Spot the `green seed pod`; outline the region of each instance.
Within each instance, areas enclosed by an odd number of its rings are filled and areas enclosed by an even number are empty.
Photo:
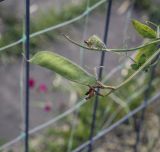
[[[156,38],[156,31],[153,30],[153,29],[146,25],[141,23],[142,22],[140,22],[136,20],[132,20],[132,23],[135,29],[142,37],[151,39]]]
[[[41,51],[37,53],[28,61],[31,62],[33,64],[35,64],[43,67],[53,71],[59,74],[65,78],[74,82],[76,82],[80,84],[87,85],[92,85],[96,83],[96,78],[92,75],[90,74],[79,66],[73,62],[66,58],[60,55],[53,52],[45,51]]]

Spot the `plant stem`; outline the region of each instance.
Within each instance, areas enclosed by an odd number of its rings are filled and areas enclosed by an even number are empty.
[[[68,36],[63,34],[66,39],[70,42],[78,46],[88,50],[99,51],[114,52],[124,52],[135,51],[139,49],[143,48],[152,44],[154,44],[160,42],[160,38],[157,39],[145,44],[140,45],[137,47],[125,49],[119,48],[121,49],[117,49],[103,48],[105,49],[101,48],[95,48],[89,47],[82,45],[77,42],[73,40]]]
[[[152,62],[153,59],[160,53],[160,49],[158,49],[144,64],[135,72],[128,78],[123,82],[120,84],[116,86],[112,86],[112,87],[104,85],[105,84],[101,85],[105,88],[103,89],[112,89],[105,95],[103,96],[107,96],[118,89],[122,87],[129,82],[138,74],[151,62]]]
[[[134,73],[127,79],[123,82],[114,88],[118,89],[127,83],[131,80],[145,68],[160,52],[160,49],[158,49],[145,63]]]

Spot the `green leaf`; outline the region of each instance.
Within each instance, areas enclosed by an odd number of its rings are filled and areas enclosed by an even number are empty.
[[[146,55],[144,54],[142,54],[139,59],[138,64],[139,62],[139,66],[143,65],[146,61]]]
[[[140,22],[136,20],[132,20],[132,23],[134,27],[139,34],[145,38],[150,38],[151,39],[156,38],[156,31],[153,30],[153,29],[146,25],[141,23],[142,22]]]
[[[136,55],[134,61],[135,59],[136,63],[141,63],[141,60],[143,60],[145,56],[146,59],[150,57],[156,50],[157,52],[158,46],[157,48],[157,44],[152,44],[150,45],[149,45],[143,48],[139,49]]]
[[[131,64],[131,68],[134,70],[138,70],[139,68],[140,67],[136,64]]]
[[[136,63],[136,65],[132,64],[131,66],[133,70],[136,70],[145,63],[147,59],[151,56],[152,56],[152,54],[156,52],[158,49],[157,44],[152,44],[150,45],[149,45],[145,47],[138,50],[136,55],[134,59],[134,60]],[[148,66],[147,65],[144,71],[150,67]],[[137,68],[136,66],[137,64]]]
[[[74,63],[68,59],[55,53],[47,51],[42,51],[37,53],[29,60],[29,61],[34,64],[39,65],[43,67],[53,71],[59,74],[69,80],[85,85],[92,85],[96,83],[96,78],[83,69],[79,66]]]

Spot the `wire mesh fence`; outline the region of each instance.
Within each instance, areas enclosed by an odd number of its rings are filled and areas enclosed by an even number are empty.
[[[114,101],[120,105],[110,116],[109,113],[109,108],[112,108],[112,102],[107,105],[106,111],[104,111],[104,121],[102,127],[98,132],[96,131],[97,123],[97,110],[99,107],[99,98],[97,95],[93,104],[93,108],[92,115],[90,118],[91,122],[90,123],[88,140],[84,142],[75,149],[69,147],[69,151],[78,152],[85,150],[89,152],[94,151],[94,145],[96,141],[100,139],[112,131],[119,126],[127,121],[130,121],[130,119],[134,119],[136,121],[135,125],[136,139],[135,145],[133,147],[134,151],[136,152],[138,151],[138,147],[140,140],[141,131],[143,126],[145,110],[148,106],[155,102],[159,102],[160,96],[159,92],[150,97],[153,85],[158,83],[159,79],[155,77],[155,70],[158,63],[150,70],[150,77],[147,81],[147,85],[145,85],[140,89],[129,96],[125,101],[115,94],[111,94],[108,98]],[[64,112],[58,115],[52,119],[30,130],[29,127],[30,105],[29,107],[30,99],[30,91],[29,87],[30,71],[30,66],[28,61],[30,56],[30,39],[51,31],[55,30],[70,24],[76,22],[84,17],[89,18],[88,14],[89,14],[97,8],[102,5],[106,5],[106,19],[104,27],[104,32],[102,32],[104,35],[104,42],[107,43],[108,33],[109,32],[110,16],[112,9],[112,0],[102,0],[97,2],[93,5],[89,7],[89,0],[87,2],[86,10],[83,13],[76,17],[64,22],[36,32],[34,33],[30,33],[30,0],[26,0],[25,3],[25,28],[24,32],[19,40],[8,45],[0,48],[0,51],[4,51],[6,49],[10,48],[19,44],[24,43],[25,47],[25,56],[26,60],[25,67],[25,84],[24,82],[25,96],[24,95],[25,104],[24,113],[25,117],[24,126],[24,131],[18,136],[14,139],[0,146],[0,150],[2,151],[6,149],[11,147],[18,142],[24,140],[25,145],[24,150],[26,152],[30,152],[29,147],[30,135],[34,134],[43,129],[51,125],[73,113],[78,111],[87,104],[87,101],[83,98],[75,105]],[[106,77],[102,78],[104,68],[100,68],[98,76],[98,79],[105,82],[111,77],[118,71],[122,70],[122,69],[127,62],[122,62],[122,64],[112,69]],[[144,93],[144,102],[133,109],[129,108],[129,104],[131,104],[133,100],[143,93]],[[120,120],[114,121],[116,117],[121,109],[125,109],[126,113]],[[100,60],[100,67],[104,66],[105,57],[104,57],[106,53],[102,52]],[[81,65],[83,65],[84,50],[81,50]],[[141,117],[132,117],[138,113],[141,112]],[[85,27],[84,34],[86,34],[87,29]],[[69,140],[74,140],[74,135],[73,137]],[[87,26],[88,22],[87,20],[85,26]],[[129,13],[131,13],[131,7]],[[125,30],[128,28],[127,25]],[[84,38],[86,35],[84,35],[83,40]],[[133,8],[133,2],[132,5]]]

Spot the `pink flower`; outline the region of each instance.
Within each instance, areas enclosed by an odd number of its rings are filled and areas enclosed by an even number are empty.
[[[30,78],[29,81],[29,86],[30,88],[34,88],[35,84],[35,80],[32,78]]]
[[[47,92],[47,88],[46,84],[42,83],[41,85],[40,83],[38,90],[42,93],[46,93]]]
[[[49,101],[45,103],[44,110],[46,112],[50,112],[52,109],[52,102]]]

